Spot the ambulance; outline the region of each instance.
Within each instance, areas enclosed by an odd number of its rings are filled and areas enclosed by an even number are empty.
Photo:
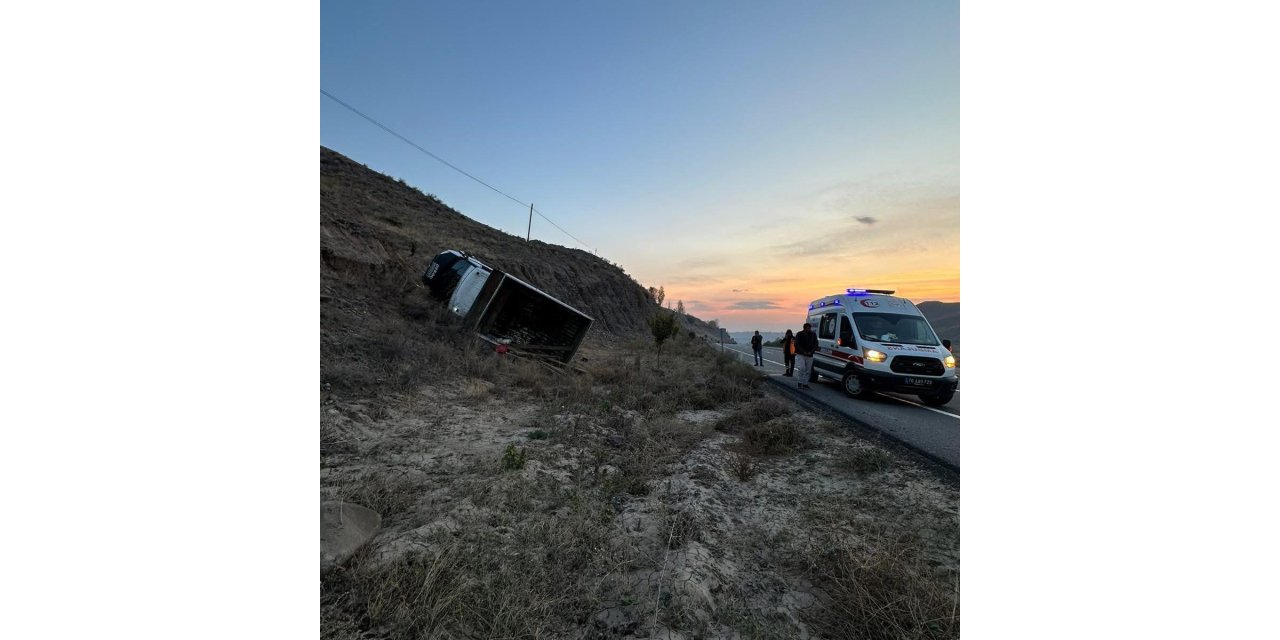
[[[890,391],[917,395],[923,403],[932,406],[943,406],[952,400],[958,381],[955,358],[938,338],[927,320],[913,302],[892,295],[894,291],[850,288],[843,294],[827,296],[810,302],[807,319],[818,339],[818,348],[814,356],[814,372],[819,376],[839,381],[847,394],[855,398],[865,398],[875,391]]]

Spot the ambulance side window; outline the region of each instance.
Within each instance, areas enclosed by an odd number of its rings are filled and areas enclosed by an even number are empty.
[[[822,320],[820,325],[819,336],[820,339],[835,339],[836,313],[827,313],[822,316]]]
[[[840,341],[842,346],[853,348],[855,345],[855,340],[853,330],[850,322],[847,316],[840,316]]]

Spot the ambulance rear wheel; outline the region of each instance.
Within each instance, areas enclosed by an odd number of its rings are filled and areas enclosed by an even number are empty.
[[[947,404],[953,399],[954,391],[949,391],[944,393],[935,395],[927,395],[921,394],[919,397],[923,403],[929,406],[942,406]]]
[[[847,372],[842,379],[842,386],[845,391],[850,397],[860,399],[870,396],[870,389],[864,384],[859,376],[853,372]]]

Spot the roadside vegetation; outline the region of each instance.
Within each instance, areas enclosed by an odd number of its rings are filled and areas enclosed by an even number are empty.
[[[571,370],[493,353],[486,344],[462,334],[432,301],[408,296],[394,317],[371,318],[332,347],[322,369],[321,498],[349,500],[379,511],[384,528],[360,553],[320,576],[323,638],[540,637],[790,637],[943,638],[958,637],[958,500],[954,489],[768,390],[758,371],[680,332],[667,336],[660,361],[653,340],[587,348]]]

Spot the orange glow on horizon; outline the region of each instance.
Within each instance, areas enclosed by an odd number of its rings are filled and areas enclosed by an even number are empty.
[[[846,288],[857,287],[895,290],[895,296],[906,298],[917,303],[928,301],[959,302],[960,281],[958,269],[931,269],[883,275],[867,280],[804,279],[802,274],[772,278],[781,281],[794,280],[794,283],[763,284],[748,291],[726,295],[723,284],[670,286],[667,292],[668,300],[686,300],[686,311],[703,320],[716,319],[723,328],[732,331],[800,329],[810,302],[818,298],[844,292]]]

